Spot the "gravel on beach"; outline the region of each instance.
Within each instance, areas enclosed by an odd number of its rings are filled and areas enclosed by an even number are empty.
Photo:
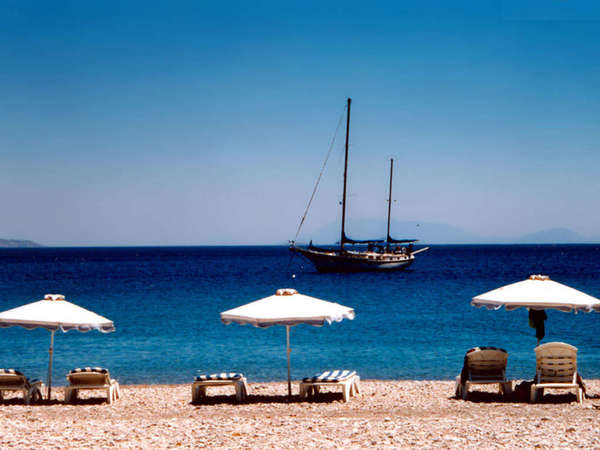
[[[454,398],[454,383],[449,381],[363,381],[360,394],[344,404],[340,391],[325,392],[314,400],[300,401],[297,396],[297,384],[293,386],[295,395],[290,402],[287,398],[287,383],[250,383],[250,397],[242,404],[236,403],[232,387],[218,387],[208,391],[209,397],[198,405],[191,404],[191,385],[147,385],[121,386],[121,398],[111,405],[105,404],[99,391],[83,392],[77,404],[64,405],[61,387],[54,391],[58,399],[41,405],[24,406],[20,398],[8,394],[0,405],[2,426],[0,444],[2,448],[89,448],[93,447],[142,448],[204,447],[221,448],[360,448],[369,447],[386,448],[409,447],[448,448],[584,448],[600,448],[600,380],[587,381],[589,399],[579,406],[574,395],[565,391],[548,391],[540,404],[529,404],[524,392],[505,398],[497,393],[497,386],[477,386],[467,402]]]

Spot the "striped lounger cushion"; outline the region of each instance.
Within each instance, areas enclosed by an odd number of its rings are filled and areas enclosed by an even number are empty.
[[[5,374],[12,374],[21,376],[25,375],[23,373],[17,370],[13,369],[0,369],[0,373]]]
[[[339,382],[344,381],[356,375],[356,371],[344,370],[335,370],[331,371],[325,371],[312,377],[303,378],[303,382],[307,383],[316,382]]]
[[[0,374],[10,374],[19,376],[23,376],[25,375],[21,372],[17,370],[13,369],[6,369],[0,368]],[[37,379],[30,379],[26,377],[26,380],[28,384],[32,386],[33,385],[39,383],[41,383],[41,380]]]
[[[243,374],[230,372],[229,373],[223,372],[224,373],[210,374],[205,374],[195,377],[195,381],[204,381],[223,380],[221,381],[230,380],[239,380],[243,378]]]
[[[101,373],[105,374],[108,373],[108,369],[104,368],[96,367],[86,367],[82,368],[76,368],[70,371],[69,374],[72,374],[86,372]]]

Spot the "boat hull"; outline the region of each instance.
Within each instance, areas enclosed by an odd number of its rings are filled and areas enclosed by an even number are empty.
[[[303,248],[292,246],[289,250],[299,253],[311,261],[315,267],[320,272],[353,272],[376,271],[397,271],[407,269],[414,261],[414,256],[403,254],[380,254],[368,252],[351,252],[329,251],[318,249]]]

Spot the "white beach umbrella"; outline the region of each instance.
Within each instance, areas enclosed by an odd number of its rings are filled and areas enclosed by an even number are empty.
[[[221,313],[222,323],[229,324],[233,322],[244,325],[250,324],[256,327],[265,328],[275,325],[286,325],[287,360],[288,370],[288,395],[291,396],[290,353],[290,327],[299,324],[306,324],[320,327],[326,323],[339,322],[345,319],[354,319],[355,313],[353,309],[339,304],[322,300],[301,294],[293,289],[278,289],[276,294],[227,311]]]
[[[512,310],[523,307],[533,310],[556,309],[564,312],[579,311],[590,312],[594,310],[600,311],[600,300],[594,297],[570,287],[552,280],[546,275],[531,275],[527,280],[516,282],[476,296],[471,300],[471,305],[477,307],[484,307],[490,309],[498,309],[504,306],[506,310]]]
[[[51,341],[49,351],[48,386],[48,399],[50,399],[51,392],[54,331],[59,330],[64,332],[75,330],[85,332],[96,329],[103,333],[115,331],[114,323],[108,319],[74,304],[65,300],[63,295],[55,294],[46,294],[43,300],[31,303],[15,308],[0,313],[0,329],[15,326],[20,326],[29,330],[37,328],[44,328],[51,331]]]
[[[485,307],[489,309],[498,309],[504,306],[508,311],[521,307],[537,310],[546,309],[555,309],[566,312],[577,311],[589,312],[595,309],[600,309],[600,301],[596,298],[570,287],[552,280],[546,275],[531,275],[527,280],[516,282],[476,296],[472,299],[471,304],[477,307]]]

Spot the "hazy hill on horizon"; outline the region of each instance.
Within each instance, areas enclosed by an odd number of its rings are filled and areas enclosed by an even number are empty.
[[[586,237],[572,230],[565,228],[553,228],[549,229],[543,230],[537,232],[526,234],[517,238],[512,242],[519,243],[579,243],[598,242],[600,239],[595,238]]]
[[[516,236],[484,236],[469,232],[457,226],[446,224],[410,221],[397,221],[393,220],[391,224],[391,236],[396,239],[417,239],[420,244],[569,244],[600,243],[600,237],[592,237],[584,236],[568,228],[551,228]],[[307,243],[312,240],[314,244],[329,245],[339,242],[340,234],[339,223],[332,223],[312,231],[301,232],[298,244]],[[366,219],[353,219],[346,225],[346,235],[351,238],[358,239],[385,239],[385,229],[374,229],[373,225],[377,221]],[[0,248],[35,248],[45,246],[30,240],[8,239],[0,239]],[[262,244],[245,244],[248,245],[278,245],[287,243],[264,243]],[[170,244],[154,244],[150,243],[149,246],[170,246]],[[94,246],[92,243],[83,246]],[[198,244],[202,245],[214,245],[212,244]],[[217,245],[228,245],[226,244],[213,244]]]
[[[29,240],[7,239],[0,239],[0,248],[28,248],[41,247],[41,245],[33,241]]]
[[[417,239],[423,244],[508,244],[512,243],[523,244],[552,244],[591,243],[600,242],[600,237],[594,237],[584,236],[568,228],[551,228],[521,235],[513,236],[485,236],[469,232],[457,226],[446,224],[409,221],[398,221],[392,220],[390,228],[392,237],[396,239]],[[346,235],[351,238],[358,239],[385,239],[385,229],[373,231],[373,224],[377,221],[366,219],[355,219],[346,224]],[[299,241],[306,242],[312,240],[314,244],[330,244],[339,242],[340,236],[340,223],[332,223],[312,231],[303,232]]]

